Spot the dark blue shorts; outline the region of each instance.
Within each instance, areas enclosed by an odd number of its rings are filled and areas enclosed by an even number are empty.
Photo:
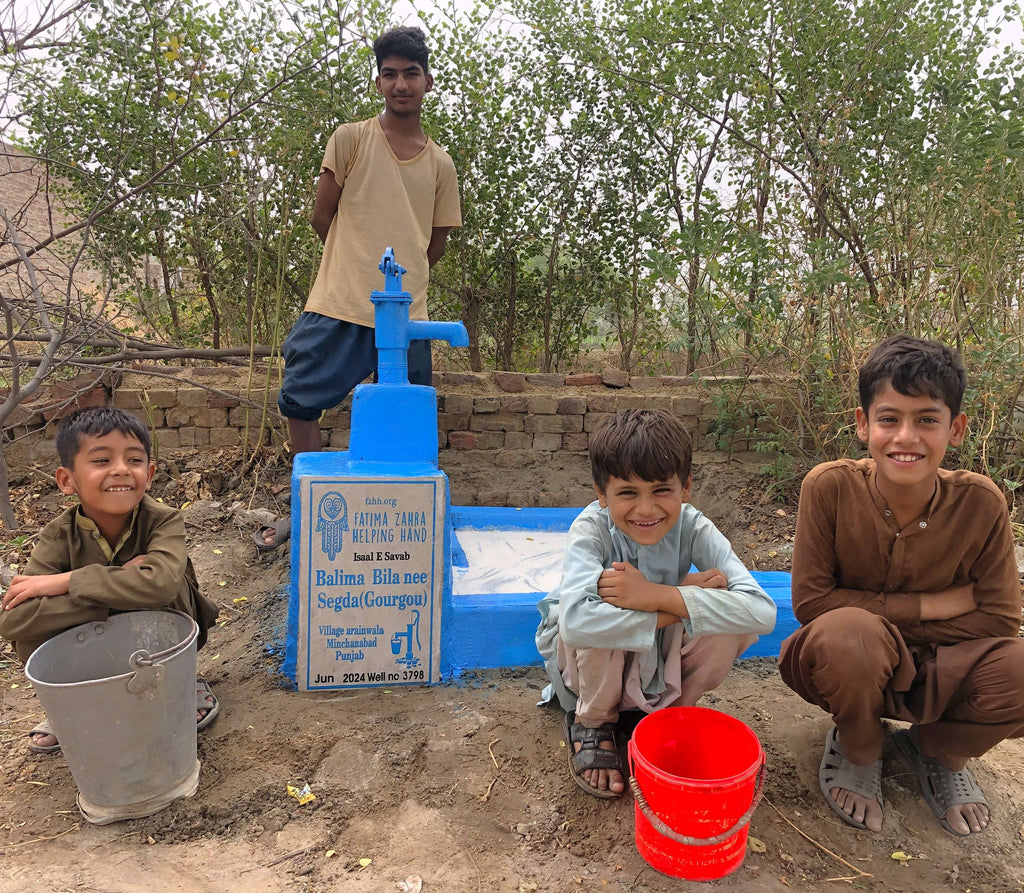
[[[373,328],[335,319],[313,312],[303,312],[289,333],[282,348],[285,365],[284,377],[278,400],[280,411],[288,418],[313,421],[318,419],[323,411],[341,403],[354,387],[372,375],[376,378],[377,358]],[[412,340],[408,352],[409,381],[414,384],[432,385],[430,340]]]

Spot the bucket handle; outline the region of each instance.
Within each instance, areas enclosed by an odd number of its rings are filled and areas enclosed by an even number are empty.
[[[629,781],[636,803],[649,822],[661,835],[681,844],[689,846],[704,846],[722,843],[748,824],[762,797],[766,775],[766,758],[762,756],[752,802],[750,806],[731,828],[719,834],[707,838],[681,835],[667,825],[651,810],[641,789],[639,780],[631,774]]]
[[[177,644],[169,648],[155,654],[150,655],[146,650],[140,649],[134,652],[129,658],[129,665],[134,669],[140,667],[147,667],[170,656],[181,648],[182,644]]]
[[[127,683],[127,690],[135,695],[159,686],[163,679],[166,668],[156,662],[172,654],[181,646],[175,646],[152,655],[143,649],[135,651],[129,658],[129,665],[135,672]]]

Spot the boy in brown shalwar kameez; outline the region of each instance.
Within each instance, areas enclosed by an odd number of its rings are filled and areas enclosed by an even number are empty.
[[[1024,736],[1024,639],[1017,638],[1021,620],[1021,592],[1006,501],[991,479],[968,471],[940,469],[947,446],[962,444],[967,419],[959,409],[967,378],[958,357],[944,345],[899,334],[877,345],[860,370],[857,432],[872,458],[823,463],[806,475],[801,493],[793,559],[793,610],[802,626],[782,644],[779,663],[782,678],[797,694],[834,715],[818,777],[828,805],[849,825],[878,832],[882,827],[881,760],[884,732],[882,717],[912,723],[896,733],[896,744],[916,773],[926,799],[945,830],[964,837],[983,830],[989,822],[988,803],[966,764],[1006,738]]]

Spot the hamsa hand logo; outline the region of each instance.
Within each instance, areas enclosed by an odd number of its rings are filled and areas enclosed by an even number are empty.
[[[343,543],[343,532],[348,530],[347,507],[345,500],[341,494],[336,491],[329,491],[321,498],[318,508],[318,517],[316,530],[321,533],[323,551],[328,555],[328,559],[332,562],[341,550]]]

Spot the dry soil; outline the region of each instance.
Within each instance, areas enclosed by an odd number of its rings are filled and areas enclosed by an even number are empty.
[[[84,822],[75,806],[75,786],[63,757],[29,754],[24,736],[40,716],[36,697],[9,651],[0,665],[2,789],[0,809],[0,889],[15,891],[397,891],[415,889],[453,893],[636,891],[655,893],[701,888],[657,874],[636,854],[632,797],[610,802],[590,798],[569,781],[559,712],[536,705],[545,678],[537,667],[481,673],[436,686],[298,694],[278,674],[286,608],[287,554],[258,555],[250,540],[255,507],[278,511],[288,488],[280,467],[211,493],[209,467],[221,460],[227,482],[237,456],[180,456],[156,483],[155,494],[185,508],[191,551],[203,587],[223,608],[198,665],[221,701],[221,716],[198,738],[202,772],[199,793],[145,819],[98,827]],[[824,806],[816,774],[829,718],[787,690],[770,658],[740,662],[722,687],[703,702],[740,718],[758,734],[768,757],[766,794],[751,823],[751,842],[742,868],[713,886],[722,890],[864,890],[993,893],[1020,889],[1024,872],[1024,744],[1010,740],[976,762],[974,769],[992,804],[992,828],[975,840],[956,840],[940,829],[890,740],[885,752],[886,820],[881,834],[862,833],[843,824]],[[794,507],[764,499],[763,483],[747,467],[700,467],[694,502],[730,535],[742,557],[758,568],[787,568]],[[30,534],[60,506],[42,472],[17,477],[17,508]],[[494,467],[469,467],[469,458],[446,467],[454,482],[495,473]],[[32,539],[10,541],[3,556],[8,566],[25,560]],[[571,463],[546,472],[586,481],[586,468]],[[308,783],[316,799],[302,806],[285,789]],[[536,486],[537,468],[524,473],[523,490]]]

